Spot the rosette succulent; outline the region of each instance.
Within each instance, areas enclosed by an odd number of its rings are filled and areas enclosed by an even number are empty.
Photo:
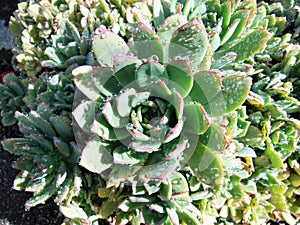
[[[187,161],[192,173],[206,184],[221,184],[223,179],[223,172],[221,160],[217,156],[226,146],[229,141],[216,119],[236,109],[243,103],[247,96],[251,85],[251,79],[240,75],[221,75],[220,71],[200,70],[209,46],[208,36],[201,22],[195,19],[189,22],[180,14],[176,14],[163,21],[157,33],[142,23],[138,25],[128,45],[117,35],[107,30],[99,28],[93,39],[93,51],[100,66],[85,66],[76,68],[73,73],[77,88],[90,99],[76,107],[73,113],[76,121],[81,128],[95,134],[92,139],[84,143],[80,164],[92,172],[105,174],[109,177],[107,185],[113,185],[128,179],[141,181],[147,183],[152,180],[164,181],[169,174],[176,170],[180,169],[182,162]]]

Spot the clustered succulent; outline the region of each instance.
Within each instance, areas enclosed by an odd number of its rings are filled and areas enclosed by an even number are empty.
[[[16,36],[14,66],[21,76],[6,75],[1,86],[0,104],[2,123],[8,127],[17,122],[23,137],[2,140],[3,149],[21,156],[13,166],[21,171],[14,181],[14,189],[33,192],[34,196],[25,203],[27,209],[43,202],[53,196],[65,218],[64,224],[166,224],[197,224],[268,224],[272,222],[283,221],[290,225],[300,223],[300,167],[299,130],[300,94],[299,71],[300,60],[299,35],[299,1],[274,1],[270,3],[255,0],[233,1],[203,0],[179,1],[175,0],[131,1],[96,1],[66,0],[58,1],[42,0],[20,3],[10,22],[11,30]]]

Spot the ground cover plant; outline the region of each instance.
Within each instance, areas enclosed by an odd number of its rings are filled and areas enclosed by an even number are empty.
[[[16,73],[6,74],[0,87],[0,108],[3,125],[10,126],[17,123],[22,136],[2,141],[3,148],[9,152],[20,156],[13,166],[20,171],[14,182],[14,189],[32,192],[34,196],[25,203],[27,210],[52,198],[66,218],[64,224],[262,224],[277,222],[296,224],[300,221],[300,156],[299,147],[300,113],[299,91],[300,53],[299,40],[300,10],[298,1],[274,1],[269,3],[254,0],[236,1],[201,0],[183,1],[170,0],[136,1],[125,1],[37,0],[20,3],[10,22],[10,28],[15,37],[14,56],[12,62]]]

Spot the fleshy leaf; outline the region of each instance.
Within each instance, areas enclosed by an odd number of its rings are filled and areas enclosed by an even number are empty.
[[[180,95],[184,98],[188,95],[192,88],[193,84],[193,77],[189,62],[187,59],[182,59],[180,60],[173,60],[168,64],[166,68],[168,73],[169,80],[168,85],[171,88],[175,88],[176,91],[180,93]]]
[[[88,101],[81,103],[73,112],[72,114],[79,127],[85,130],[89,130],[90,129],[94,119],[95,115],[95,103],[91,101]]]
[[[199,141],[210,148],[212,150],[217,152],[222,150],[229,144],[226,136],[222,131],[220,127],[215,123],[211,123],[209,127],[205,133],[199,137]]]
[[[91,140],[90,140],[84,148],[82,152],[80,161],[80,165],[84,167],[88,170],[95,173],[101,173],[113,165],[113,160],[112,156],[110,152],[107,148],[109,145],[102,142],[100,138],[95,138]]]
[[[186,132],[190,132],[198,134],[203,134],[208,128],[210,124],[210,119],[207,114],[203,107],[200,103],[189,103],[191,104],[186,104],[184,107],[184,116],[186,119],[185,123],[184,124],[184,129]]]
[[[246,99],[250,90],[250,88],[252,83],[252,79],[248,77],[244,78],[239,76],[231,75],[233,76],[228,76],[222,79],[222,89],[220,93],[214,98],[205,104],[203,104],[204,107],[208,114],[212,116],[220,116],[228,113],[236,109],[242,105]]]
[[[92,45],[93,51],[100,66],[105,66],[112,67],[113,65],[115,56],[120,55],[126,55],[129,50],[128,46],[127,45],[122,38],[110,31],[100,28],[99,28],[95,31],[96,35],[93,36]]]
[[[211,149],[200,143],[199,142],[197,146],[196,147],[192,156],[188,162],[188,164],[190,167],[194,175],[200,180],[207,184],[214,185],[221,185],[223,182],[223,166],[221,161],[214,153]]]
[[[144,87],[148,85],[153,81],[156,79],[164,79],[168,78],[167,75],[166,71],[163,65],[160,64],[152,60],[149,61],[143,64],[137,69],[136,74],[136,80],[137,84],[141,87]]]
[[[135,81],[135,74],[137,66],[140,64],[140,59],[139,61],[136,57],[130,56],[116,56],[115,59],[113,69],[114,75],[123,87],[125,87]]]
[[[155,56],[158,60],[159,62],[163,62],[164,58],[163,47],[161,41],[154,31],[143,23],[139,23],[139,24],[133,34],[133,46],[138,58],[141,59],[147,59]]]
[[[173,32],[174,32],[181,26],[188,22],[185,17],[180,14],[175,14],[166,18],[158,29],[158,31],[157,33],[163,45],[165,57],[165,60],[163,61],[167,62],[168,58],[168,51],[169,47]]]
[[[106,140],[111,140],[109,141],[116,140],[120,140],[128,136],[129,136],[129,134],[125,128],[114,128],[108,123],[103,114],[98,114],[96,118],[93,122],[91,129],[92,132],[98,135],[102,138]]]
[[[169,58],[174,59],[180,57],[185,58],[189,58],[192,70],[194,71],[197,70],[203,59],[205,55],[208,44],[209,46],[208,36],[202,23],[194,19],[193,20],[184,25],[179,28],[173,33],[169,49]]]
[[[100,96],[100,94],[98,90],[94,85],[94,83],[92,77],[92,67],[90,66],[82,66],[73,70],[72,73],[75,79],[74,80],[77,88],[85,95],[92,100],[95,100],[99,98]]]
[[[134,95],[136,93],[134,89],[133,88],[129,88],[131,89],[128,89],[119,94],[116,99],[116,107],[120,116],[125,117],[129,116],[131,109],[131,99]]]
[[[263,49],[265,46],[270,37],[270,36],[269,32],[263,29],[255,29],[257,30],[252,30],[247,32],[235,41],[230,42],[222,47],[222,49],[217,52],[214,57],[216,61],[227,54],[229,52],[233,52],[237,53],[237,56],[236,61],[242,61],[253,55]]]
[[[108,67],[93,67],[92,74],[92,78],[94,82],[94,86],[104,95],[106,96],[110,96],[120,91],[122,87],[119,84],[119,83],[113,75],[113,73],[112,68]]]
[[[200,71],[194,74],[194,84],[192,89],[189,95],[192,99],[194,101],[200,102],[201,104],[205,104],[212,99],[221,91],[221,87],[222,83],[221,82],[221,78],[219,72],[213,71]]]
[[[132,165],[141,162],[147,158],[148,154],[146,153],[138,153],[138,154],[130,149],[127,149],[129,148],[122,146],[118,146],[113,152],[114,163],[121,164]]]

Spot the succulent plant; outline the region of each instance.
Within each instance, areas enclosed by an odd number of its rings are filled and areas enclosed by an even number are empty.
[[[22,99],[24,97],[26,90],[25,86],[21,80],[12,72],[8,74],[6,74],[3,78],[3,84],[0,84],[0,107],[2,120],[2,124],[5,126],[10,126],[16,123],[16,119],[14,115],[17,110],[20,110],[25,112],[28,110]]]
[[[209,184],[220,184],[222,180],[222,170],[220,161],[212,151],[218,152],[225,148],[227,142],[226,138],[218,125],[212,121],[214,117],[221,116],[234,110],[242,104],[246,97],[251,84],[251,79],[236,75],[221,76],[219,71],[202,71],[200,67],[209,44],[207,35],[200,21],[194,20],[188,22],[178,13],[164,20],[157,34],[141,22],[133,34],[130,44],[137,57],[129,56],[129,48],[121,38],[108,30],[99,29],[93,39],[93,49],[100,67],[85,66],[76,68],[73,72],[77,88],[85,94],[91,101],[85,101],[76,108],[73,114],[80,127],[96,134],[94,138],[87,143],[82,152],[80,164],[92,172],[101,173],[110,168],[109,179],[108,183],[116,184],[133,176],[146,183],[151,180],[164,180],[173,171],[179,167],[180,158],[185,149],[193,149],[190,145],[194,145],[195,151],[188,163],[194,174],[200,179]],[[211,162],[211,167],[198,169],[202,157]],[[237,90],[238,95],[232,95],[231,89]],[[192,143],[192,140],[197,140],[200,134],[200,142]],[[210,141],[210,136],[217,136],[214,141]],[[214,169],[215,179],[211,176]],[[155,168],[149,165],[159,164]],[[188,41],[181,42],[183,37]],[[169,29],[171,23],[174,27]],[[150,166],[145,168],[141,166]]]
[[[78,194],[81,184],[81,173],[77,165],[79,154],[78,150],[73,140],[72,128],[70,119],[61,115],[54,115],[50,109],[46,104],[40,104],[36,111],[32,111],[27,114],[16,112],[15,116],[18,121],[20,129],[24,136],[20,138],[13,138],[2,141],[3,148],[9,152],[20,156],[13,167],[21,171],[14,181],[14,189],[19,190],[23,190],[33,192],[34,196],[26,202],[25,207],[28,209],[38,204],[43,203],[48,199],[54,195],[56,196],[56,201],[59,205],[66,201],[71,201],[72,198]]]
[[[10,21],[10,30],[17,38],[15,39],[14,58],[13,63],[15,70],[20,72],[29,76],[36,76],[48,67],[60,67],[64,68],[74,63],[83,61],[78,58],[64,62],[71,56],[85,56],[88,43],[87,33],[93,33],[96,27],[101,26],[108,29],[112,29],[115,32],[126,36],[127,30],[124,23],[126,9],[132,4],[125,5],[116,1],[112,2],[98,1],[91,1],[85,2],[78,0],[50,1],[45,0],[33,1],[19,3],[18,7]],[[62,52],[63,47],[67,47],[68,52]],[[64,38],[58,37],[62,35],[67,35]]]

